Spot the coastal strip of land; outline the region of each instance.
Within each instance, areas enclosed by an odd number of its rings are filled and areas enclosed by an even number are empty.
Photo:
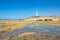
[[[4,28],[0,28],[0,34],[1,33],[2,33],[6,32],[11,31],[18,28],[22,28],[26,25],[33,22],[34,21],[26,21],[14,20],[0,20],[0,27],[2,26]]]
[[[25,21],[15,20],[0,20],[0,33],[4,33],[10,31],[11,31],[18,28],[24,28],[24,26],[26,26],[28,24],[38,23],[38,26],[47,26],[45,25],[52,26],[60,26],[60,21],[38,21],[28,20],[30,21],[26,20],[28,21],[23,20]],[[2,27],[4,28],[1,28]]]

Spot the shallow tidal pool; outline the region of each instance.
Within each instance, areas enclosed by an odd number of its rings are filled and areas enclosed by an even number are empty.
[[[60,38],[60,26],[38,26],[34,24],[27,24],[24,28],[17,28],[17,29],[5,33],[0,34],[0,39],[7,38],[7,37],[15,36],[15,35],[17,36],[17,35],[19,35],[26,32],[37,32],[39,34],[40,33],[40,34],[50,35],[51,36],[51,35],[56,35],[56,36],[59,36],[59,38]],[[33,28],[30,28],[30,26],[33,26]],[[10,39],[10,40],[13,40],[13,39]],[[14,37],[12,37],[12,38],[14,38]],[[1,28],[1,27],[0,27]],[[43,39],[42,40],[43,40]],[[57,40],[57,39],[56,39]],[[60,40],[60,39],[59,40]]]

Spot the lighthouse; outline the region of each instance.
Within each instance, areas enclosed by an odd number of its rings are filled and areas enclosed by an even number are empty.
[[[40,16],[38,14],[38,10],[36,10],[36,16]]]

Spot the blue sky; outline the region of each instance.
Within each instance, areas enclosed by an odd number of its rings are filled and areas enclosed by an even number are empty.
[[[15,19],[26,18],[30,16],[35,16],[35,12],[37,8],[38,11],[40,16],[45,16],[56,15],[60,16],[60,0],[0,0],[0,19]]]

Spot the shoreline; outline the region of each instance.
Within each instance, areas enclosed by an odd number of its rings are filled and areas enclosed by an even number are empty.
[[[24,28],[24,26],[26,26],[28,24],[37,23],[41,23],[37,25],[40,26],[60,26],[60,21],[26,21],[14,20],[10,20],[12,21],[8,20],[2,21],[1,19],[0,24],[0,26],[3,26],[5,28],[0,28],[0,33],[2,33],[6,32],[11,31],[17,28]]]

